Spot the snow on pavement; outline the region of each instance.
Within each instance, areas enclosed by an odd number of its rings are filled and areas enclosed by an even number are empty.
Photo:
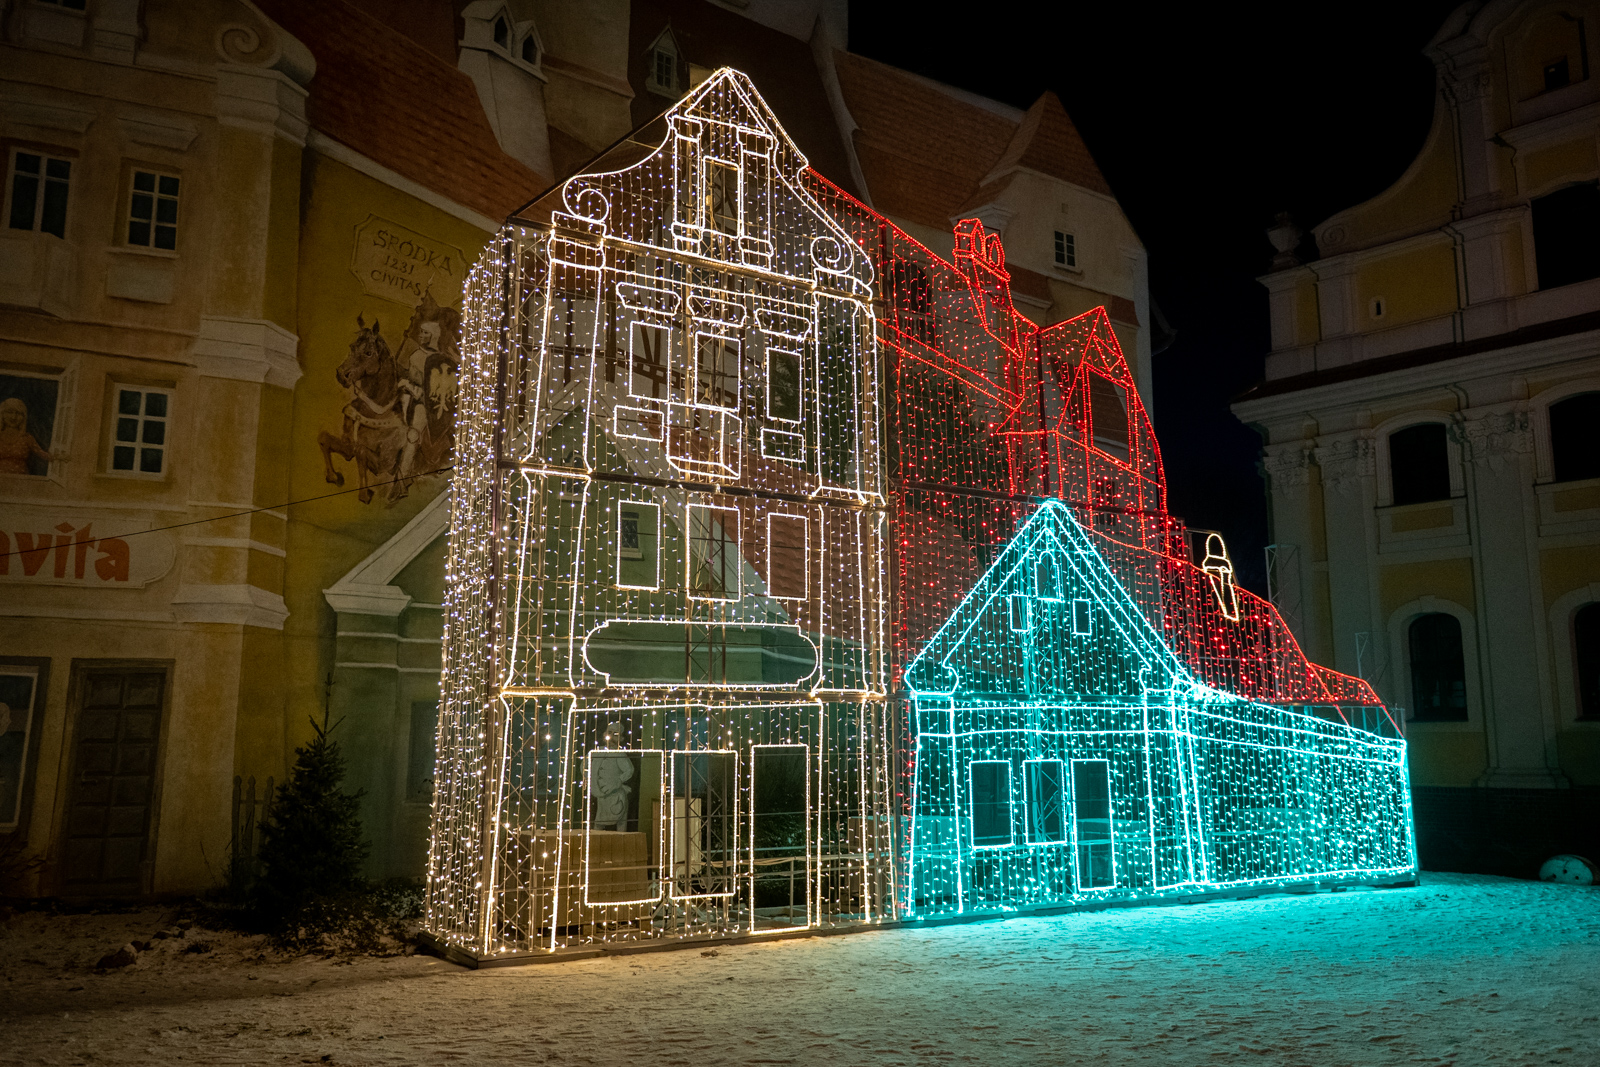
[[[0,929],[0,1064],[435,1064],[449,1062],[612,1065],[1034,1063],[1600,1064],[1600,889],[1432,873],[1412,889],[1267,896],[1248,901],[1133,909],[636,955],[472,972],[426,957],[340,960],[264,958],[250,939],[189,931],[213,939],[211,953],[186,952],[162,940],[132,967],[96,975],[94,961],[130,937],[148,937],[161,912],[62,918],[24,913]]]

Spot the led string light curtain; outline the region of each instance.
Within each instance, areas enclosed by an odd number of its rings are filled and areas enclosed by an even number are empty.
[[[455,482],[441,760],[449,769],[436,803],[428,922],[447,941],[481,955],[545,950],[591,942],[729,934],[891,918],[897,915],[886,704],[887,634],[878,370],[870,261],[803,188],[801,159],[746,79],[723,71],[666,115],[659,143],[612,170],[574,177],[526,223],[507,227],[468,285],[471,354],[463,419],[475,429]]]
[[[1041,330],[1014,310],[1001,241],[972,219],[957,227],[953,260],[944,260],[809,169],[746,78],[724,69],[649,127],[506,227],[468,280],[459,459],[453,485],[445,664],[428,906],[430,931],[480,958],[606,941],[715,936],[1242,884],[1392,876],[1413,867],[1399,733],[1366,683],[1309,664],[1272,606],[1235,587],[1223,545],[1196,559],[1183,523],[1167,514],[1159,448],[1104,309]]]

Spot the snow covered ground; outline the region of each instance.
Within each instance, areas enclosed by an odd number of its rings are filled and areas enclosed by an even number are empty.
[[[20,914],[0,929],[0,1064],[436,1064],[440,1062],[615,1065],[1012,1063],[1600,1064],[1600,889],[1430,873],[1421,887],[1105,912],[691,950],[472,972],[426,957],[342,960],[264,957],[256,940],[200,930],[154,942],[133,966],[97,975],[94,962],[129,939],[146,939],[171,918],[161,911],[69,917]]]

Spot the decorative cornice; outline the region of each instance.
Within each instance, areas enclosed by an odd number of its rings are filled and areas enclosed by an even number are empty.
[[[1270,447],[1263,452],[1262,468],[1269,480],[1269,488],[1274,489],[1303,487],[1309,484],[1313,459],[1312,450],[1303,443],[1297,442],[1290,445]]]
[[[1342,495],[1349,495],[1357,486],[1360,479],[1373,477],[1375,473],[1375,451],[1372,439],[1369,435],[1357,435],[1348,437],[1329,439],[1327,444],[1314,449],[1317,464],[1321,468],[1324,484]]]
[[[282,596],[247,584],[218,585],[200,584],[184,584],[179,587],[172,600],[175,616],[179,621],[232,624],[282,630],[289,613]]]
[[[1533,451],[1533,438],[1528,411],[1508,411],[1466,419],[1452,426],[1451,433],[1468,461],[1495,471],[1501,470],[1510,458]]]

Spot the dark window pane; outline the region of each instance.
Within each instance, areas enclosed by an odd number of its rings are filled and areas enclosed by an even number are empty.
[[[15,170],[19,173],[36,175],[40,173],[42,158],[34,154],[18,152],[15,158]]]
[[[801,416],[801,356],[797,353],[769,348],[768,355],[768,393],[769,417],[797,422]]]
[[[176,229],[170,226],[157,226],[155,230],[154,247],[165,250],[174,250]]]
[[[1549,414],[1555,481],[1565,481],[1600,477],[1600,391],[1575,395],[1550,406]]]
[[[175,224],[177,220],[177,201],[170,199],[158,199],[156,206],[156,221],[165,224]]]
[[[112,467],[116,470],[133,470],[135,448],[128,446],[118,446],[114,448]]]
[[[162,468],[162,458],[163,450],[159,449],[146,448],[141,450],[140,467],[141,472],[150,473],[160,473]]]
[[[135,441],[137,436],[138,420],[134,418],[119,418],[117,422],[116,441]]]
[[[538,56],[537,45],[531,36],[523,40],[521,52],[523,60],[529,64],[533,64],[537,62]]]
[[[1002,762],[976,761],[970,764],[972,826],[973,846],[990,846],[1011,844],[1010,803],[1010,764]]]
[[[172,176],[160,176],[159,181],[159,191],[163,196],[174,197],[178,197],[179,185],[179,178]]]
[[[70,177],[70,171],[71,165],[69,161],[57,159],[49,159],[46,164],[46,177],[66,182]]]
[[[46,182],[41,215],[40,230],[64,238],[68,193],[68,183],[53,180]]]
[[[145,395],[145,412],[146,416],[166,417],[168,406],[168,397],[166,393],[152,392]]]
[[[145,192],[153,192],[155,189],[155,175],[149,172],[144,172],[135,172],[133,180],[133,187],[136,191]]]
[[[1589,603],[1575,613],[1573,626],[1575,662],[1580,697],[1578,717],[1587,720],[1600,720],[1600,603]]]
[[[1117,385],[1099,374],[1089,373],[1089,394],[1093,438],[1095,448],[1126,460],[1129,450],[1129,430],[1128,417],[1122,393]]]
[[[120,414],[137,415],[140,409],[141,392],[134,390],[122,390],[119,395],[118,410]]]
[[[1438,422],[1411,426],[1390,435],[1389,442],[1393,503],[1397,505],[1450,499],[1451,491],[1446,427]]]
[[[1561,190],[1531,202],[1537,272],[1540,289],[1549,289],[1600,276],[1600,190],[1591,182]]]
[[[143,427],[142,438],[142,443],[158,445],[164,444],[165,422],[158,420],[146,421]]]
[[[506,47],[508,43],[508,26],[504,18],[499,18],[494,25],[493,34],[495,43],[502,47]]]
[[[1570,69],[1567,57],[1563,56],[1558,60],[1543,66],[1544,91],[1548,92],[1565,87],[1570,83]]]
[[[151,218],[153,207],[153,197],[147,194],[133,194],[130,203],[130,217],[136,219],[147,220]]]
[[[12,190],[12,206],[9,223],[10,229],[33,230],[39,183],[37,178],[18,173],[14,176]]]
[[[128,243],[133,245],[148,246],[151,242],[151,223],[141,221],[132,221],[129,225]]]
[[[1412,622],[1409,629],[1409,646],[1412,680],[1412,719],[1420,721],[1465,721],[1468,717],[1466,698],[1464,662],[1460,624],[1453,616],[1441,613],[1422,615]]]

